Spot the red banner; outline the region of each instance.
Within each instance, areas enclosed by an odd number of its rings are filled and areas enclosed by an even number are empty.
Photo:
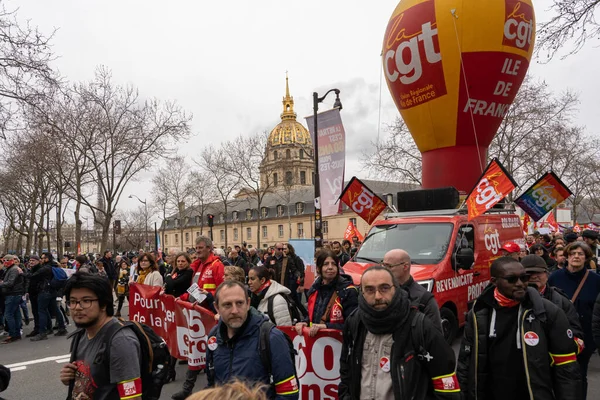
[[[362,235],[356,227],[351,220],[349,220],[348,225],[345,231],[344,235],[344,239],[352,241],[352,238],[356,236],[361,243],[364,239],[363,235]]]
[[[490,163],[475,187],[469,195],[466,201],[468,212],[468,221],[482,214],[491,208],[516,188],[516,184],[510,174],[506,171],[497,159],[493,159]]]
[[[309,328],[303,328],[303,335],[298,335],[293,327],[277,327],[290,337],[298,354],[296,358],[296,367],[300,388],[300,400],[314,399],[329,400],[338,399],[338,386],[340,379],[340,358],[342,347],[342,331],[327,329],[319,330],[315,337],[308,337]]]
[[[191,369],[200,369],[205,365],[206,343],[208,333],[215,324],[213,313],[206,309],[190,303],[176,299],[170,295],[159,294],[163,288],[132,283],[130,287],[129,302],[129,316],[130,320],[141,322],[149,326],[166,341],[171,355],[180,359],[187,359]]]
[[[362,218],[370,225],[387,206],[385,202],[375,194],[357,178],[353,177],[344,189],[339,198],[351,209]]]

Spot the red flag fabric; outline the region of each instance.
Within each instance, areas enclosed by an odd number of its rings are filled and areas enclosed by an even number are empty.
[[[497,159],[493,159],[488,166],[477,184],[469,195],[466,201],[468,212],[468,221],[474,218],[490,209],[516,188],[517,184]]]
[[[523,231],[524,235],[527,235],[529,231],[530,218],[528,214],[525,214],[523,221]]]
[[[573,230],[575,233],[579,233],[581,232],[581,228],[579,224],[577,222],[573,228]]]
[[[557,222],[555,218],[553,213],[551,212],[548,216],[546,220],[550,228],[553,232],[555,232],[559,230],[559,227]]]
[[[362,242],[364,239],[363,235],[360,232],[356,227],[350,219],[349,222],[344,234],[344,239],[352,241],[352,238],[355,236]]]
[[[387,206],[387,204],[358,179],[353,177],[341,193],[340,199],[351,209],[362,218],[370,225]]]

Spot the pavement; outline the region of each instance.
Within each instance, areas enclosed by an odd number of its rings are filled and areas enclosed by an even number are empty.
[[[64,337],[49,336],[48,340],[37,342],[31,342],[27,339],[6,345],[0,345],[0,363],[12,369],[12,378],[8,389],[0,394],[5,400],[42,400],[66,399],[68,389],[59,381],[59,374],[62,367],[69,359],[69,341]],[[588,399],[600,399],[600,357],[595,353],[590,363],[588,379],[589,384]],[[177,376],[176,381],[168,384],[163,387],[161,398],[167,400],[176,392],[180,390],[185,377],[186,365],[176,365]],[[205,387],[206,383],[205,375],[201,374],[198,379],[196,387],[200,389]],[[33,324],[24,327],[24,334],[29,333],[33,328]],[[457,340],[452,347],[458,352],[459,343]],[[69,325],[68,330],[73,331],[74,327]],[[125,305],[123,315],[128,311]]]

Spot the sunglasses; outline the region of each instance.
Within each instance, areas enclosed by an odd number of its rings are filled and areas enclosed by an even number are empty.
[[[511,284],[515,284],[519,279],[522,283],[527,283],[530,279],[530,275],[526,274],[522,274],[524,275],[511,275],[503,277],[498,277],[501,279],[507,280],[506,281]]]
[[[277,247],[276,249],[281,251],[285,249],[283,247],[279,248],[281,247]]]

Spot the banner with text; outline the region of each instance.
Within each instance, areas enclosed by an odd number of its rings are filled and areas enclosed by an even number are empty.
[[[487,167],[475,187],[470,193],[466,201],[468,212],[468,221],[484,213],[489,210],[515,189],[517,185],[510,174],[507,172],[498,159],[494,158]]]
[[[572,193],[566,185],[552,172],[548,172],[537,181],[514,201],[515,203],[536,222],[542,218],[559,204],[569,197]]]
[[[190,369],[201,369],[205,364],[205,360],[207,336],[210,330],[215,325],[214,314],[210,311],[197,305],[177,299],[171,295],[159,294],[163,288],[133,283],[130,285],[129,304],[129,316],[130,320],[141,322],[149,326],[166,341],[171,355],[180,359],[187,359]]]
[[[353,177],[341,193],[340,198],[347,206],[362,218],[370,225],[388,205],[361,181],[357,178]]]
[[[336,108],[317,114],[318,133],[317,137],[318,143],[318,155],[320,199],[321,212],[322,217],[337,215],[341,212],[341,205],[338,200],[343,188],[345,165],[345,132],[339,110],[340,109]],[[313,143],[315,139],[314,126],[314,117],[310,116],[306,118]]]

